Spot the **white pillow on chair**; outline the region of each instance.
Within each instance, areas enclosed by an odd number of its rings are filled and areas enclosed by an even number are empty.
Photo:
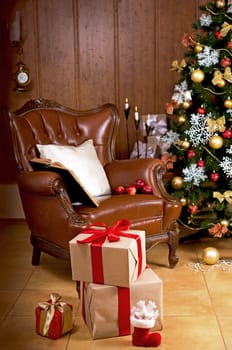
[[[39,144],[36,145],[40,153],[40,157],[49,159],[53,162],[58,162],[63,164],[67,168],[73,171],[83,185],[88,191],[91,194],[96,197],[98,196],[107,195],[111,194],[111,189],[106,174],[102,165],[97,155],[93,142],[94,141],[90,139],[77,146],[61,145],[49,144],[45,145]]]

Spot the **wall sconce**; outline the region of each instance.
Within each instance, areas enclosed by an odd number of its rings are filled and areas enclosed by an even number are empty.
[[[16,85],[14,89],[14,91],[21,92],[25,92],[29,90],[30,89],[31,81],[31,75],[29,71],[23,62],[19,62],[15,65],[17,66],[17,71],[13,74],[13,78],[15,81]]]
[[[15,73],[14,72],[12,77],[16,84],[14,90],[14,91],[21,92],[25,92],[29,90],[31,86],[31,75],[25,64],[24,64],[22,59],[23,53],[23,43],[22,36],[21,15],[19,11],[16,11],[14,20],[13,21],[10,25],[9,30],[9,39],[11,46],[11,47],[16,48],[18,56],[19,56],[18,61],[16,64],[17,68],[16,72]]]
[[[15,17],[13,21],[10,25],[9,32],[9,40],[11,44],[12,47],[17,47],[18,49],[21,45],[21,19],[20,12],[18,11],[16,11]]]

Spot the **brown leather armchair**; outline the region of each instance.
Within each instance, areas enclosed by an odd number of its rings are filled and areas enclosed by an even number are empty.
[[[141,229],[146,231],[146,248],[148,249],[161,242],[167,243],[169,247],[168,259],[170,267],[174,267],[178,261],[176,250],[178,239],[178,226],[176,222],[180,213],[181,205],[166,192],[163,183],[163,176],[166,170],[165,165],[160,159],[137,159],[115,160],[115,152],[116,138],[120,120],[116,107],[109,103],[95,109],[80,112],[63,106],[53,101],[41,99],[36,99],[27,102],[23,107],[14,113],[10,113],[10,120],[14,152],[18,170],[18,186],[26,218],[31,234],[31,242],[33,246],[32,265],[39,265],[41,252],[62,258],[69,258],[69,241],[89,224],[101,221],[111,226],[119,219],[125,218],[130,220],[132,229]],[[53,171],[33,171],[29,159],[39,156],[36,144],[78,145],[88,139],[92,139],[99,158],[106,172],[112,191],[110,197],[100,202],[99,207],[83,204],[75,207],[70,200],[70,193],[67,189],[67,185],[61,175]],[[153,194],[119,195],[112,194],[114,189],[119,184],[133,184],[138,178],[142,178],[153,187]]]

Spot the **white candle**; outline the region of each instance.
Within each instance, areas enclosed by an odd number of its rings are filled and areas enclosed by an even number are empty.
[[[137,106],[135,106],[135,111],[134,115],[135,121],[139,121],[139,114]]]
[[[150,114],[147,115],[147,119],[146,123],[149,128],[150,126]]]
[[[128,98],[126,98],[125,101],[125,110],[129,109],[129,105]]]

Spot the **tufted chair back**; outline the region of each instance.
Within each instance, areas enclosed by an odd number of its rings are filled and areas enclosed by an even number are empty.
[[[113,105],[107,104],[99,108],[89,111],[78,112],[72,109],[63,106],[55,102],[43,99],[31,100],[22,108],[16,111],[16,115],[20,116],[20,118],[12,117],[13,142],[17,165],[19,172],[32,170],[29,160],[39,156],[36,144],[46,144],[69,145],[76,146],[88,139],[93,139],[98,156],[103,166],[115,159],[115,149],[116,135],[119,123],[119,117]]]

